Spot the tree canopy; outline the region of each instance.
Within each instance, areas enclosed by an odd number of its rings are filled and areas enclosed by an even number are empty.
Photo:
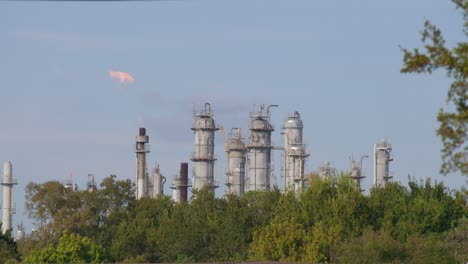
[[[120,181],[114,175],[104,179],[100,188],[90,193],[86,191],[64,192],[60,195],[43,195],[47,189],[64,191],[54,182],[34,183],[28,189],[30,214],[42,221],[38,229],[18,242],[19,252],[26,263],[111,262],[143,263],[150,262],[171,262],[262,261],[271,261],[317,263],[334,262],[340,263],[415,262],[436,260],[440,263],[455,263],[465,260],[468,255],[466,191],[452,193],[440,183],[410,180],[408,188],[397,183],[390,183],[384,188],[374,188],[367,196],[361,193],[358,186],[346,175],[324,179],[312,178],[304,192],[299,195],[292,193],[283,193],[276,188],[268,192],[248,192],[241,198],[231,195],[217,199],[212,192],[206,189],[195,191],[189,202],[175,203],[167,196],[136,200],[132,194],[133,188],[128,180]],[[60,202],[60,207],[47,207],[52,198]]]

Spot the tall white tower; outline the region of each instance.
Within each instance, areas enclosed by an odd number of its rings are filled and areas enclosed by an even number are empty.
[[[285,138],[285,162],[284,166],[285,188],[287,190],[291,190],[297,193],[301,192],[304,186],[305,177],[304,172],[305,159],[309,156],[309,152],[307,151],[303,142],[303,123],[298,112],[296,111],[288,116],[283,127]]]
[[[152,197],[155,198],[160,194],[163,194],[164,192],[164,183],[166,182],[166,178],[161,174],[160,169],[158,164],[155,164],[155,166],[152,172],[152,181],[151,179],[152,185]]]
[[[214,180],[214,164],[215,160],[214,153],[214,147],[215,131],[220,129],[215,124],[213,112],[209,103],[205,103],[204,109],[195,113],[195,122],[191,129],[194,130],[195,140],[195,151],[192,155],[191,159],[194,163],[193,168],[194,179],[193,184],[193,189],[200,189],[206,186],[211,189],[213,189],[217,187]]]
[[[270,107],[277,107],[277,105],[261,105],[259,111],[250,112],[250,124],[249,131],[250,129],[249,143],[247,147],[249,152],[248,154],[249,162],[249,191],[261,191],[270,190],[271,164],[271,151],[273,147],[271,143],[271,135],[275,128],[271,125],[270,114]]]
[[[229,143],[226,150],[228,159],[228,168],[226,172],[227,178],[226,184],[227,188],[226,192],[229,194],[233,194],[240,197],[244,194],[245,188],[245,176],[246,154],[247,150],[245,146],[244,137],[242,136],[240,128],[232,128],[229,137]]]
[[[136,146],[135,144],[136,160],[136,199],[140,199],[148,196],[148,179],[146,171],[147,166],[146,165],[146,153],[149,153],[149,145],[147,145],[149,138],[146,134],[146,128],[139,128],[139,135],[136,136]]]
[[[382,140],[382,141],[374,145],[374,187],[384,187],[386,184],[393,176],[390,175],[389,170],[389,163],[394,160],[391,154],[392,147],[388,140]]]
[[[4,163],[3,172],[3,180],[1,184],[3,185],[3,202],[2,233],[5,234],[7,230],[12,229],[12,214],[16,213],[12,205],[12,193],[13,185],[17,185],[17,181],[12,177],[12,165],[9,161]]]

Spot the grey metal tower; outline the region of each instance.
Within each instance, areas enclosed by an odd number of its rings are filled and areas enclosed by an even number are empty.
[[[3,180],[1,184],[3,185],[3,202],[2,233],[5,234],[8,230],[12,228],[12,214],[16,213],[14,208],[12,206],[12,192],[13,186],[17,184],[17,182],[12,176],[12,165],[9,161],[4,163],[3,170]]]
[[[214,117],[209,103],[205,103],[204,109],[195,113],[195,123],[191,129],[194,130],[195,140],[195,151],[192,155],[191,159],[194,163],[193,174],[194,174],[193,189],[200,189],[205,186],[211,189],[213,189],[217,187],[214,180],[214,164],[215,160],[214,153],[214,145],[215,131],[220,129],[215,124]]]
[[[271,124],[270,117],[270,107],[277,107],[277,105],[270,105],[266,106],[262,104],[259,111],[250,112],[250,122],[249,131],[250,129],[249,143],[247,147],[249,151],[249,190],[254,191],[258,190],[262,191],[265,190],[270,190],[271,164],[271,149],[273,148],[271,142],[271,134],[274,128]]]
[[[374,187],[384,187],[387,183],[393,176],[390,175],[389,170],[389,163],[394,160],[391,154],[392,147],[388,140],[382,140],[382,141],[374,145]]]
[[[285,136],[285,162],[284,167],[285,189],[288,190],[292,190],[297,193],[299,193],[303,190],[305,178],[304,171],[305,159],[311,154],[307,151],[303,142],[303,123],[298,112],[296,111],[289,115],[284,124],[283,129],[283,133]]]
[[[368,156],[361,156],[360,161],[357,161],[353,159],[351,160],[350,177],[351,178],[355,181],[358,187],[359,187],[362,193],[363,189],[361,187],[361,180],[366,177],[362,174],[362,163],[364,158],[368,158]]]
[[[136,142],[135,149],[137,162],[136,169],[136,199],[140,199],[148,196],[147,190],[148,186],[148,180],[146,170],[147,166],[146,165],[146,153],[149,153],[149,145],[147,145],[149,138],[146,134],[146,128],[139,128],[139,135],[136,136]]]
[[[245,188],[245,175],[246,155],[247,149],[245,145],[245,140],[241,133],[240,128],[232,128],[229,137],[229,143],[227,147],[228,168],[226,172],[227,178],[226,184],[227,188],[226,193],[229,194],[233,194],[240,197],[244,194]]]
[[[164,183],[166,182],[166,178],[161,174],[160,169],[158,164],[156,163],[154,168],[152,172],[152,179],[150,183],[152,186],[151,191],[152,189],[152,194],[150,195],[154,198],[156,198],[159,194],[163,194],[164,192]]]
[[[330,178],[336,177],[337,175],[337,173],[336,168],[332,167],[330,162],[329,161],[325,161],[320,167],[319,165],[319,170],[318,174],[320,178],[324,180]]]

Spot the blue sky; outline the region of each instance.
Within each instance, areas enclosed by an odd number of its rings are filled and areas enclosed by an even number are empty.
[[[304,137],[311,153],[306,171],[315,171],[322,162],[329,161],[340,170],[349,169],[349,156],[371,155],[373,144],[383,138],[391,139],[395,161],[390,165],[396,181],[407,182],[408,175],[418,178],[430,177],[445,182],[451,189],[466,186],[466,180],[459,173],[443,177],[439,175],[441,143],[435,132],[437,111],[444,106],[449,81],[442,71],[431,76],[403,75],[399,73],[402,55],[399,47],[421,47],[419,32],[426,18],[440,26],[450,45],[467,39],[461,32],[462,17],[449,0],[379,1],[305,1],[247,0],[227,1],[190,0],[184,1],[103,2],[0,2],[0,71],[1,83],[0,124],[0,161],[12,161],[14,176],[20,181],[14,192],[18,213],[13,217],[15,225],[23,220],[31,226],[24,213],[24,188],[29,181],[66,180],[72,172],[73,180],[83,189],[89,173],[95,174],[98,182],[110,174],[133,179],[135,171],[134,137],[141,125],[147,127],[152,149],[149,159],[151,166],[156,160],[170,183],[178,170],[180,162],[187,162],[193,149],[192,114],[194,104],[212,103],[217,123],[227,128],[240,127],[247,131],[249,113],[255,104],[278,104],[271,115],[276,129],[272,139],[278,146],[281,142],[280,127],[288,113],[298,110],[305,124]],[[225,182],[225,164],[222,136],[217,133],[216,181]],[[131,73],[137,79],[134,84],[123,86],[108,76],[109,68]],[[372,184],[372,159],[367,159],[364,164],[364,186],[367,190]],[[276,181],[281,185],[279,153],[274,153]],[[223,186],[217,193],[222,194]]]

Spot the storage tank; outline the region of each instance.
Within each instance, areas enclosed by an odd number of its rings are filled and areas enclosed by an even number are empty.
[[[211,189],[213,189],[217,187],[214,180],[214,164],[215,160],[214,153],[214,149],[215,131],[220,129],[215,124],[214,117],[209,103],[206,103],[204,109],[195,113],[195,122],[191,129],[194,131],[195,139],[195,151],[192,155],[191,159],[194,163],[193,168],[193,174],[194,178],[193,185],[193,189],[200,189],[205,186]]]

